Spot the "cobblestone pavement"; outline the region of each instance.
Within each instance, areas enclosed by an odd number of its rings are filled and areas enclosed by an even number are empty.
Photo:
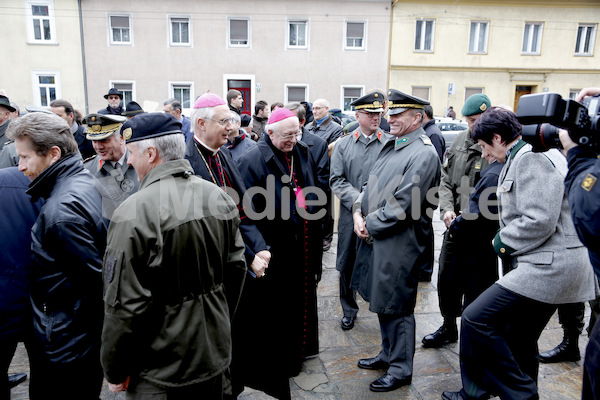
[[[362,370],[356,367],[358,359],[376,355],[380,348],[380,335],[376,315],[368,311],[368,304],[359,299],[360,311],[354,328],[349,331],[342,331],[339,324],[342,314],[338,296],[338,273],[335,269],[336,245],[335,239],[330,250],[324,254],[324,272],[318,291],[320,342],[320,355],[306,362],[300,375],[290,380],[293,399],[320,399],[324,400],[349,399],[440,399],[443,390],[459,390],[461,386],[458,350],[458,343],[448,345],[440,349],[425,349],[420,345],[423,336],[436,330],[443,321],[439,313],[437,293],[437,263],[444,227],[436,212],[434,220],[436,235],[435,255],[436,265],[432,282],[420,283],[417,303],[415,311],[417,343],[412,384],[389,393],[373,393],[368,390],[369,383],[380,376],[381,371]],[[551,400],[580,399],[583,360],[579,362],[569,362],[554,364],[541,364],[539,377],[540,399]],[[539,339],[540,351],[551,349],[562,340],[562,331],[555,314]],[[10,373],[29,372],[25,349],[20,346],[10,368]],[[239,400],[264,400],[273,398],[261,392],[247,389],[240,395]],[[12,390],[12,400],[28,399],[27,381]],[[124,394],[114,394],[107,391],[106,382],[100,399],[125,399]],[[580,349],[583,356],[588,336],[584,333],[580,339]],[[585,313],[589,317],[589,307]]]

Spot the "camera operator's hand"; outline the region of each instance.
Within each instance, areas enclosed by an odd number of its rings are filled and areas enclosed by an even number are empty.
[[[559,129],[559,138],[561,142],[563,148],[562,152],[565,157],[566,157],[568,151],[572,148],[578,146],[575,142],[572,141],[567,130],[561,129]]]
[[[593,96],[599,94],[600,94],[600,88],[583,88],[578,94],[575,100],[578,102],[582,101],[584,97],[589,96]]]

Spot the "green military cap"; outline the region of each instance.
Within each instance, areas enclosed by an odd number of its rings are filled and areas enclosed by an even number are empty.
[[[491,102],[487,95],[477,93],[472,95],[466,100],[464,104],[461,112],[464,117],[478,114],[482,113],[488,109],[491,105]]]
[[[426,100],[412,96],[394,89],[390,89],[388,92],[388,114],[393,115],[401,113],[409,109],[424,109],[424,106],[431,104]]]
[[[355,111],[361,110],[369,112],[382,112],[384,111],[383,107],[386,100],[384,94],[380,92],[374,91],[363,96],[357,99],[350,103],[351,106],[353,106]]]
[[[89,140],[103,140],[111,136],[112,134],[120,129],[122,125],[127,119],[123,116],[106,114],[98,114],[94,113],[88,115],[83,118],[82,123],[87,125],[86,134],[86,138]]]

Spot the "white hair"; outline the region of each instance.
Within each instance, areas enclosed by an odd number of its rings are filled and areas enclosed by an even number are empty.
[[[185,136],[182,134],[170,134],[133,142],[136,145],[138,153],[141,154],[150,147],[154,147],[157,151],[159,156],[164,162],[183,159],[185,155]]]
[[[204,108],[199,108],[195,110],[192,116],[193,120],[194,128],[194,131],[198,123],[198,119],[209,119],[213,117],[215,113],[214,108],[215,107],[202,107]]]

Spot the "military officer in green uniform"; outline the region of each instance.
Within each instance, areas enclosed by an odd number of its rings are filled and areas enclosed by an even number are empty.
[[[126,121],[126,117],[107,114],[89,114],[83,119],[83,123],[87,124],[86,137],[92,142],[96,155],[85,161],[84,165],[97,179],[97,187],[103,198],[103,211],[106,217],[110,220],[116,208],[128,197],[137,191],[139,186],[138,177],[134,168],[128,165],[129,152],[126,147],[124,138],[121,133],[121,126]]]
[[[470,128],[460,132],[453,141],[447,153],[447,158],[443,165],[439,191],[440,205],[440,216],[448,229],[452,222],[468,204],[469,195],[481,177],[481,171],[489,164],[482,156],[482,148],[470,137],[475,122],[491,105],[489,98],[483,94],[474,94],[467,99],[461,111]],[[450,233],[446,231],[439,260],[438,287],[439,307],[444,320],[443,325],[436,331],[425,336],[422,341],[424,347],[431,348],[437,348],[458,340],[458,332],[456,320],[462,313],[464,291],[456,269],[454,256],[456,246],[453,242]]]
[[[370,311],[377,313],[382,337],[382,349],[376,357],[359,360],[358,367],[366,369],[388,369],[385,374],[370,384],[370,391],[387,392],[411,383],[415,348],[415,323],[414,312],[420,268],[419,259],[429,244],[430,239],[426,233],[435,207],[433,203],[439,182],[441,166],[437,152],[422,127],[425,101],[390,88],[388,95],[390,133],[396,137],[386,142],[372,168],[365,188],[354,204],[354,230],[360,240],[352,282],[364,299],[370,302]]]

